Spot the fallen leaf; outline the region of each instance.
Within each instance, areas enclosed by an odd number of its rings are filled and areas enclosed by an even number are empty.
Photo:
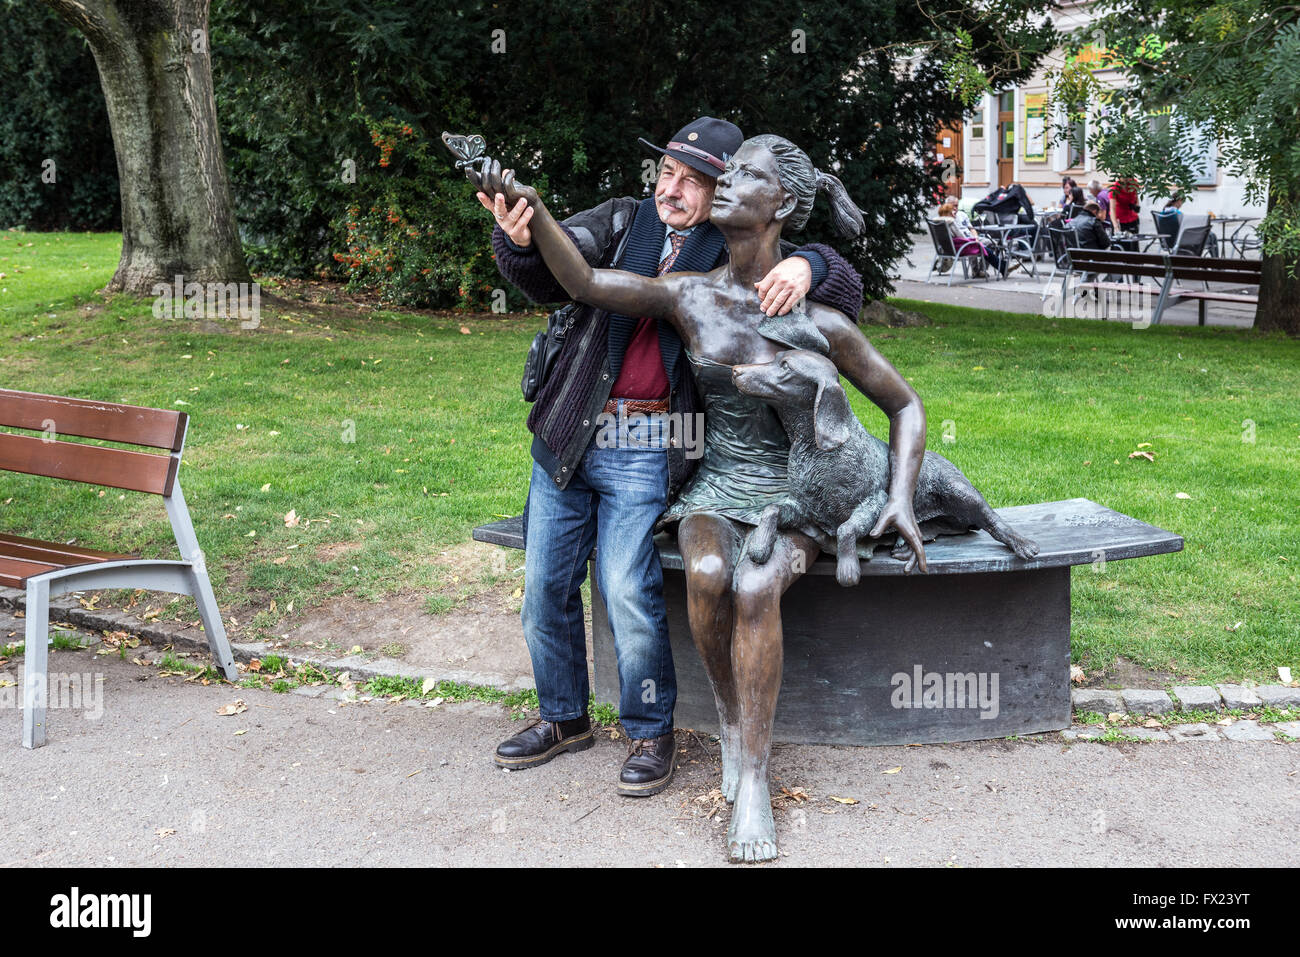
[[[1081,682],[1087,679],[1083,669],[1079,666],[1075,664],[1071,664],[1070,669],[1070,678],[1072,682]]]
[[[235,736],[240,736],[246,734],[248,731],[248,729],[242,729],[235,732],[234,733]]]
[[[1106,721],[1110,723],[1118,723],[1124,720],[1125,714],[1117,712],[1112,712],[1107,715]]]
[[[220,716],[230,716],[245,712],[249,709],[242,700],[236,700],[235,702],[225,705],[218,709],[216,713]]]
[[[262,663],[260,659],[254,658],[248,664],[247,668],[249,671],[258,672],[262,671]]]
[[[1130,459],[1137,458],[1144,458],[1149,461],[1154,461],[1154,457],[1153,453],[1142,450],[1130,452],[1129,457]]]
[[[1179,491],[1180,492],[1175,493],[1175,498],[1178,499],[1186,500],[1192,497],[1187,493]]]
[[[1137,448],[1139,449],[1152,447],[1152,443],[1146,442],[1137,444]]]
[[[1162,726],[1160,720],[1152,718],[1144,722],[1144,727],[1151,728],[1158,728]]]
[[[428,694],[433,688],[437,686],[438,680],[432,677],[425,677],[422,683],[421,692],[423,694]]]
[[[175,835],[177,830],[170,828],[158,828],[155,833],[158,837],[163,838]]]
[[[883,771],[882,773],[887,774],[893,774],[898,773],[902,770],[900,766]]]
[[[291,509],[284,517],[284,523],[286,527],[298,527],[300,523],[300,519],[296,514],[296,509]]]
[[[265,483],[261,488],[261,492],[266,492],[270,490],[271,486],[271,483]]]
[[[288,561],[288,556],[281,556],[272,560],[272,564],[281,565]]]
[[[459,330],[461,334],[465,334],[467,335],[471,333],[471,330],[465,326],[461,326]]]
[[[849,797],[839,797],[831,795],[827,795],[829,800],[848,805],[855,805],[859,803],[859,800]]]
[[[1291,680],[1291,669],[1288,667],[1279,667],[1277,670],[1280,680],[1285,684],[1290,684]]]

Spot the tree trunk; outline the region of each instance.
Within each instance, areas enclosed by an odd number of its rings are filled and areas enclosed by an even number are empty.
[[[1300,336],[1300,266],[1285,259],[1280,255],[1264,255],[1255,327],[1262,331],[1279,331],[1291,336]],[[1270,190],[1269,211],[1273,211],[1277,195]],[[1290,266],[1297,266],[1294,277],[1287,275]]]
[[[1263,268],[1255,326],[1261,331],[1280,331],[1292,336],[1300,336],[1300,269],[1295,278],[1287,276],[1288,264],[1280,254],[1264,257]]]
[[[148,295],[156,283],[171,283],[178,274],[187,282],[238,282],[250,279],[238,233],[217,122],[209,52],[209,0],[43,0],[87,38],[98,67],[112,131],[120,182],[123,246],[118,268],[106,289]]]

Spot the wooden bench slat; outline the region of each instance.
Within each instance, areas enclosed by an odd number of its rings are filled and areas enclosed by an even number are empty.
[[[20,558],[26,560],[47,562],[65,567],[75,565],[97,562],[136,559],[139,555],[124,555],[88,549],[77,546],[0,534],[0,558]]]
[[[182,412],[0,389],[0,426],[43,431],[50,422],[55,433],[176,451],[181,450],[188,417]]]
[[[176,459],[168,455],[153,454],[60,441],[46,441],[37,437],[0,432],[0,469],[169,496],[172,487]]]
[[[1252,274],[1216,268],[1210,269],[1190,269],[1183,267],[1173,267],[1171,271],[1173,278],[1183,281],[1198,281],[1227,283],[1237,285],[1258,285],[1261,280],[1261,275],[1257,273]]]
[[[1145,286],[1129,283],[1101,282],[1081,282],[1076,285],[1077,290],[1090,288],[1149,293],[1154,295],[1159,293],[1158,287]]]
[[[63,567],[59,565],[53,565],[14,558],[0,558],[0,585],[16,588],[22,588],[27,578]]]
[[[1231,302],[1252,303],[1258,303],[1258,295],[1252,294],[1243,294],[1223,293],[1211,291],[1175,290],[1170,293],[1171,297]]]
[[[1095,260],[1122,261],[1127,265],[1136,264],[1142,264],[1159,266],[1163,268],[1165,260],[1163,254],[1135,253],[1122,250],[1102,250],[1082,248],[1069,248],[1072,259],[1086,260],[1091,261]]]

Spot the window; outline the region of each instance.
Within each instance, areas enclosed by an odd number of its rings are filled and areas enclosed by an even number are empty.
[[[1082,105],[1077,105],[1071,108],[1070,113],[1078,115],[1072,119],[1067,116],[1068,129],[1066,146],[1067,154],[1067,168],[1082,168],[1086,162],[1086,114]]]

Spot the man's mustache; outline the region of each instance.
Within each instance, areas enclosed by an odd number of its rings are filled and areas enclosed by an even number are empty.
[[[680,202],[667,197],[660,197],[656,201],[662,205],[667,205],[676,210],[681,211],[685,211],[684,205]]]

